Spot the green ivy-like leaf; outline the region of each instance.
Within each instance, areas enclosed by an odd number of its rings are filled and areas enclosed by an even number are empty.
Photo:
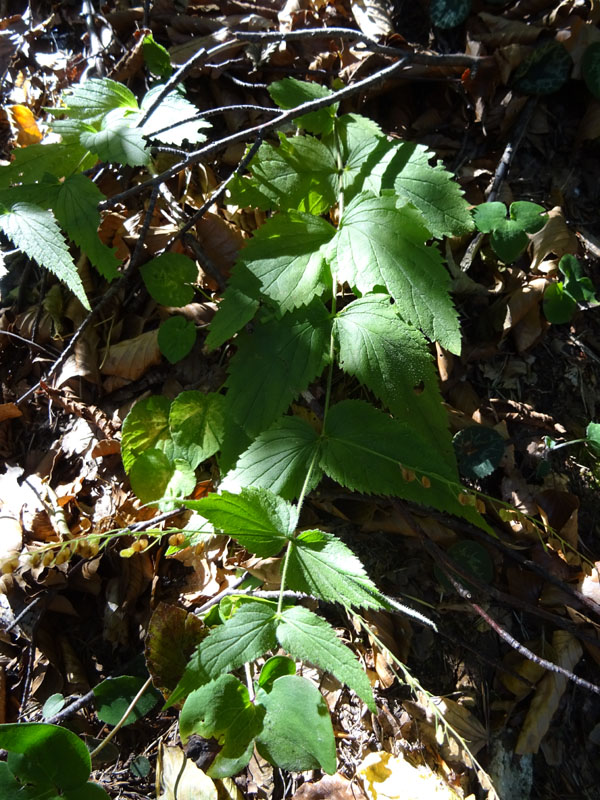
[[[331,277],[321,249],[335,234],[335,229],[326,221],[313,215],[290,211],[286,214],[278,214],[261,226],[241,253],[239,260],[259,281],[261,291],[278,305],[284,312],[309,303],[331,285]]]
[[[536,95],[544,95],[553,93],[559,90],[568,79],[573,65],[572,58],[563,44],[553,39],[538,46],[523,62],[515,72],[515,88],[522,93]]]
[[[57,199],[53,206],[58,222],[70,237],[82,250],[104,278],[110,281],[117,277],[120,262],[113,250],[103,243],[98,236],[98,228],[100,224],[100,215],[97,205],[106,198],[90,179],[79,172],[67,177],[58,187]]]
[[[499,465],[505,451],[505,441],[498,431],[482,425],[471,425],[459,431],[453,438],[453,443],[457,456],[458,465],[462,475],[471,479],[481,479],[491,474]]]
[[[216,393],[204,393],[197,391],[181,392],[172,402],[169,414],[169,425],[174,445],[174,457],[186,460],[193,469],[220,449],[226,426],[224,397]]]
[[[324,306],[319,301],[296,311],[257,325],[252,333],[244,332],[239,335],[237,342],[237,351],[229,363],[229,376],[226,383],[228,390],[226,397],[227,411],[252,438],[265,430],[287,409],[291,401],[317,377],[321,374],[328,360],[328,346],[331,327],[331,322]]]
[[[338,680],[351,688],[366,704],[370,710],[375,711],[375,704],[371,687],[367,676],[351,650],[342,643],[329,623],[303,606],[297,606],[286,609],[281,615],[276,630],[277,642],[294,657],[314,664],[320,668],[333,674]]]
[[[263,432],[241,456],[234,469],[225,476],[220,488],[235,491],[245,486],[263,487],[289,500],[299,497],[309,466],[319,451],[319,434],[305,421],[297,417],[284,417],[267,431]],[[309,490],[315,488],[322,476],[322,472],[317,466],[313,471]]]
[[[454,458],[446,413],[443,408],[435,370],[428,346],[421,333],[401,320],[388,295],[370,294],[349,304],[334,319],[334,330],[341,368],[367,385],[399,420],[410,419],[412,426],[438,450],[442,458]]]
[[[447,29],[454,28],[461,24],[468,18],[471,8],[471,0],[431,0],[429,12],[432,23],[438,28]]]
[[[250,700],[247,688],[236,678],[231,675],[222,675],[216,680],[212,681],[197,689],[188,696],[180,713],[179,722],[180,737],[185,744],[191,735],[196,734],[204,738],[216,738],[223,746],[207,773],[210,777],[217,778],[228,777],[237,773],[246,766],[252,754],[253,741],[262,728],[263,709],[256,706]]]
[[[294,531],[297,524],[297,510],[280,497],[264,489],[258,488],[245,488],[238,495],[225,491],[220,494],[211,494],[199,500],[187,501],[183,505],[198,512],[217,528],[236,539],[240,544],[254,554],[264,557],[274,556],[280,551]]]
[[[518,201],[511,204],[508,219],[505,205],[500,202],[483,203],[475,209],[475,224],[482,233],[491,233],[490,242],[494,251],[499,258],[506,263],[510,263],[516,260],[529,244],[527,233],[535,233],[543,227],[547,220],[545,209],[541,206],[527,201]]]
[[[138,401],[125,418],[122,429],[121,454],[125,472],[129,473],[137,457],[147,450],[153,448],[164,450],[170,447],[169,422],[170,402],[165,396],[151,396]]]
[[[133,166],[140,166],[147,165],[150,160],[150,151],[145,142],[141,129],[132,127],[132,115],[125,109],[117,108],[103,117],[99,131],[87,131],[82,133],[80,137],[81,144],[96,154],[103,161]]]
[[[432,339],[438,341],[447,349],[455,353],[460,353],[460,332],[456,313],[449,294],[449,277],[443,266],[441,257],[436,247],[424,245],[430,234],[422,223],[419,213],[408,206],[398,209],[393,196],[376,197],[364,192],[356,196],[346,207],[337,232],[326,251],[327,257],[333,261],[338,279],[357,287],[361,293],[367,293],[378,287],[385,287],[396,301],[400,313],[405,320],[418,326]]]
[[[269,94],[281,109],[291,109],[309,101],[329,96],[333,93],[325,87],[316,83],[300,81],[294,78],[287,78],[271,83],[268,88]],[[294,121],[297,126],[312,133],[326,133],[331,132],[339,103],[333,103],[326,108],[303,115]]]
[[[151,296],[157,302],[167,306],[181,307],[191,302],[194,296],[194,284],[198,278],[198,268],[195,262],[184,255],[170,252],[160,255],[145,264],[139,269],[147,289]]]
[[[277,679],[270,691],[258,690],[256,701],[257,707],[266,710],[262,727],[257,738],[257,748],[260,754],[270,762],[280,768],[296,772],[312,769],[322,769],[330,775],[336,772],[336,756],[335,739],[328,707],[318,688],[304,678],[288,674]]]
[[[366,573],[359,559],[348,547],[335,536],[318,530],[312,530],[303,532],[290,543],[291,550],[288,562],[287,585],[290,589],[308,594],[326,601],[350,606],[368,608],[387,608],[388,604]]]
[[[54,273],[75,295],[87,310],[91,308],[75,264],[52,212],[29,203],[17,203],[0,215],[0,230],[21,250],[40,265]]]
[[[186,357],[192,349],[196,341],[196,328],[193,321],[185,319],[183,316],[175,315],[164,320],[159,327],[157,340],[160,351],[167,359],[172,364],[176,363]]]

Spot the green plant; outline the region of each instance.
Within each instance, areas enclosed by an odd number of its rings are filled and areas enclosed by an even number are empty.
[[[600,423],[590,422],[587,427],[585,437],[559,443],[550,437],[545,437],[545,445],[551,451],[555,451],[559,449],[581,443],[586,444],[595,458],[600,458]]]
[[[491,234],[490,241],[494,253],[505,263],[512,263],[523,253],[529,243],[528,234],[532,234],[540,230],[546,224],[546,212],[544,208],[536,204],[526,201],[518,201],[511,204],[508,213],[505,204],[496,201],[479,205],[474,212],[475,225],[480,232]]]
[[[0,746],[8,751],[7,761],[0,763],[0,794],[4,800],[108,800],[109,796],[101,786],[89,780],[91,769],[91,758],[86,746],[78,736],[65,728],[43,723],[0,724]]]
[[[544,313],[549,322],[556,324],[566,323],[570,321],[577,308],[578,303],[598,304],[592,281],[584,276],[581,266],[578,261],[573,255],[565,254],[561,259],[558,266],[559,271],[564,276],[564,281],[557,281],[548,285],[544,293],[543,304]]]

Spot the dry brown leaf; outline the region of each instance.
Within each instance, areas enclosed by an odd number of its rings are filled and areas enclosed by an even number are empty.
[[[0,422],[10,419],[15,418],[22,416],[22,413],[18,407],[15,403],[10,402],[1,404],[0,405]]]
[[[500,681],[518,700],[522,700],[532,691],[532,687],[517,677],[519,675],[531,684],[537,684],[546,673],[545,669],[536,662],[526,658],[516,651],[511,649],[503,659],[502,663],[509,671],[500,671]],[[533,643],[529,642],[525,645],[533,652],[549,660],[556,657],[549,645],[539,640]]]
[[[326,775],[322,779],[315,783],[311,782],[304,783],[296,792],[292,797],[292,800],[366,800],[366,796],[359,785],[337,773],[333,775]]]
[[[245,243],[245,239],[239,228],[228,222],[218,215],[208,213],[195,225],[198,237],[207,256],[220,271],[224,277],[228,276],[237,258],[239,252]]]
[[[403,616],[393,615],[383,611],[367,610],[363,615],[369,627],[390,653],[397,657],[404,664],[408,659],[413,632],[409,621]],[[382,687],[387,689],[395,682],[395,674],[391,667],[393,662],[386,650],[382,650],[369,635],[369,640],[373,649],[375,664],[375,670]]]
[[[515,748],[515,753],[521,755],[537,753],[542,740],[549,728],[562,696],[566,688],[568,679],[563,675],[549,671],[540,682],[533,697]],[[583,654],[583,650],[577,639],[568,632],[563,630],[553,632],[552,643],[557,655],[556,663],[567,670],[572,671]]]
[[[158,330],[153,330],[142,334],[132,339],[128,339],[104,349],[101,352],[101,373],[105,375],[117,376],[129,380],[137,380],[152,366],[159,364],[161,360],[161,355],[158,345]]]
[[[21,147],[41,142],[43,137],[38,127],[34,116],[30,109],[23,105],[8,106],[9,118],[13,132],[16,136],[17,145]]]
[[[370,37],[376,39],[384,38],[393,35],[395,30],[391,20],[389,4],[384,0],[351,0],[351,10],[355,20],[361,31]]]
[[[218,800],[218,793],[214,782],[188,758],[179,746],[165,746],[161,742],[157,767],[157,780],[160,784],[161,790],[159,800]]]
[[[497,48],[512,44],[531,44],[536,41],[542,30],[541,28],[531,22],[524,22],[485,12],[480,12],[478,16],[488,32],[478,32],[478,40],[492,48]]]
[[[561,207],[557,206],[548,212],[548,223],[537,233],[530,236],[532,252],[531,270],[535,270],[551,252],[558,257],[568,253],[576,253],[578,249],[578,240],[575,234],[568,228]]]

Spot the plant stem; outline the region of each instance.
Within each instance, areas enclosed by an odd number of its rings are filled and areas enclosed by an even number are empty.
[[[153,678],[149,677],[135,696],[132,701],[115,727],[109,733],[106,737],[89,755],[92,759],[101,752],[112,739],[125,723],[129,715],[133,710],[142,696],[150,686]]]

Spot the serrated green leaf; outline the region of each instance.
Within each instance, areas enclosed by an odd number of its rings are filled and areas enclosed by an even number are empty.
[[[215,393],[204,393],[197,391],[187,391],[179,394],[172,402],[169,414],[169,426],[174,445],[174,457],[185,459],[193,469],[219,450],[226,426],[226,422],[223,396]]]
[[[198,267],[193,260],[182,254],[168,252],[150,260],[139,269],[148,291],[152,297],[157,302],[167,306],[181,307],[191,302],[194,296],[194,284],[198,278]]]
[[[282,769],[298,772],[311,769],[321,769],[332,775],[336,770],[336,751],[334,734],[328,707],[318,688],[304,678],[292,674],[276,679],[270,691],[258,691],[256,701],[257,707],[267,710],[257,739],[257,748],[260,754],[272,764]]]
[[[356,491],[396,496],[468,518],[476,524],[487,529],[486,525],[473,508],[461,505],[457,498],[461,489],[455,466],[451,461],[445,462],[440,459],[439,452],[420,436],[408,422],[400,423],[362,401],[344,400],[330,409],[321,445],[320,465],[324,472],[340,484]]]
[[[125,472],[129,473],[137,457],[146,450],[154,448],[164,450],[170,446],[169,415],[171,403],[165,396],[151,396],[138,401],[125,418],[122,429],[121,454]]]
[[[168,701],[168,707],[204,684],[259,657],[276,646],[277,642],[275,635],[276,605],[265,601],[253,600],[243,604],[235,614],[223,624],[213,629],[191,658],[181,679]]]
[[[86,169],[92,166],[97,160],[96,156],[86,160],[87,149],[79,145],[68,145],[61,143],[52,143],[44,145],[40,143],[21,148],[16,148],[13,152],[13,162],[7,166],[0,167],[0,186],[4,188],[16,183],[32,183],[41,180],[44,174],[48,173],[58,178],[62,178],[78,170]]]
[[[447,418],[438,386],[437,375],[427,343],[420,332],[402,321],[388,295],[370,294],[351,303],[338,313],[334,321],[334,330],[341,368],[370,388],[398,419],[411,421],[411,425],[438,450],[442,459],[454,458]]]
[[[427,226],[433,235],[438,238],[446,236],[459,236],[473,229],[473,223],[469,207],[463,196],[463,191],[451,172],[447,171],[441,164],[433,166],[429,163],[433,155],[425,146],[407,143],[397,146],[397,154],[389,163],[387,170],[391,175],[397,171],[393,186],[397,194],[420,210]]]
[[[309,303],[314,297],[322,294],[331,284],[331,274],[320,249],[335,235],[335,229],[326,221],[313,215],[290,211],[278,214],[261,226],[240,254],[239,262],[255,275],[259,282],[261,291],[285,312]]]
[[[240,544],[252,553],[262,557],[274,556],[286,545],[297,524],[297,510],[279,496],[260,488],[244,488],[238,495],[225,491],[220,494],[210,494],[202,499],[184,502],[185,506],[198,512],[218,529],[237,540]]]
[[[84,252],[103,277],[110,281],[117,277],[120,262],[111,248],[102,243],[98,235],[98,228],[100,224],[100,215],[97,205],[106,198],[93,182],[81,173],[68,176],[59,186],[57,199],[53,207],[58,221],[68,235]]]
[[[235,491],[245,486],[254,486],[266,488],[286,499],[290,500],[299,496],[309,467],[318,452],[319,446],[319,434],[305,421],[297,417],[284,417],[271,428],[261,434],[239,459],[234,469],[225,476],[220,488]],[[309,491],[319,483],[322,473],[318,467],[313,470]]]
[[[226,397],[227,411],[242,427],[251,438],[266,430],[287,409],[291,401],[313,380],[320,375],[328,360],[328,347],[331,328],[331,321],[323,304],[316,301],[310,305],[266,322],[258,323],[251,334],[245,331],[237,339],[237,351],[228,364],[230,373],[226,383],[228,390]]]
[[[179,146],[183,144],[186,140],[191,143],[200,143],[206,140],[206,135],[202,132],[210,128],[211,124],[206,120],[199,117],[200,111],[178,91],[170,93],[165,97],[140,129],[144,136],[168,144]],[[139,117],[136,117],[136,123],[153,103],[158,95],[164,89],[163,84],[153,87],[143,98]],[[170,129],[163,132],[164,127]],[[182,123],[171,128],[176,123]]]
[[[196,484],[195,475],[190,465],[180,459],[172,461],[159,449],[149,449],[140,454],[135,460],[131,468],[129,475],[131,487],[142,503],[150,503],[171,498],[189,495],[194,489]]]
[[[228,285],[219,304],[218,310],[210,324],[209,331],[205,344],[209,350],[217,348],[243,328],[255,315],[259,305],[260,285],[258,281],[243,264],[238,261],[234,268]]]
[[[95,704],[98,718],[107,724],[114,726],[120,722],[125,712],[146,681],[143,677],[125,675],[114,678],[109,678],[96,685],[93,690]],[[129,725],[148,714],[160,699],[160,695],[154,688],[148,688],[145,693],[141,696],[134,707],[125,720],[121,725]]]
[[[342,542],[336,536],[317,530],[303,532],[290,543],[287,577],[287,585],[289,589],[305,593],[327,601],[352,607],[375,608],[387,608],[388,604],[366,573],[358,557]]]
[[[365,190],[377,195],[382,191],[382,176],[385,169],[385,159],[391,156],[392,144],[386,140],[377,124],[371,120],[358,114],[347,114],[335,119],[335,131],[323,140],[330,149],[334,158],[340,153],[342,164],[342,187],[346,204],[358,193]]]
[[[331,626],[323,619],[301,605],[287,609],[281,614],[276,629],[277,642],[294,657],[314,664],[318,667],[333,674],[338,680],[351,688],[366,704],[370,710],[375,711],[375,703],[368,678],[352,651],[342,643]]]
[[[160,351],[172,365],[186,357],[192,349],[196,341],[197,332],[194,322],[179,315],[175,315],[163,321],[159,327],[157,340]]]
[[[320,84],[300,81],[294,78],[287,78],[273,83],[268,88],[269,94],[281,109],[291,109],[311,100],[327,97],[334,93]],[[303,115],[294,121],[297,126],[312,133],[327,133],[331,131],[339,103],[335,103],[323,109]]]
[[[356,196],[345,209],[337,233],[326,250],[326,256],[333,262],[338,280],[345,281],[358,288],[361,293],[367,293],[378,287],[385,287],[396,301],[399,312],[405,320],[418,326],[432,339],[438,341],[447,349],[455,353],[460,353],[460,332],[456,313],[449,294],[449,277],[443,266],[441,257],[436,247],[424,245],[428,234],[417,211],[408,206],[398,209],[393,196],[376,197],[364,191]]]
[[[250,760],[254,738],[261,730],[265,710],[255,706],[250,700],[247,688],[236,678],[231,675],[224,675],[208,683],[191,693],[186,700],[180,714],[179,721],[180,736],[184,744],[194,734],[207,738],[216,738],[223,746],[207,773],[214,778],[228,777],[238,773]]]
[[[137,100],[133,94],[125,85],[107,78],[100,79],[90,79],[74,89],[68,89],[62,94],[63,107],[48,110],[57,115],[64,114],[72,118],[84,120],[88,122],[98,122],[102,119],[111,111],[118,108],[133,109],[138,109]]]
[[[249,166],[253,177],[253,184],[268,201],[258,204],[262,209],[278,208],[284,211],[290,209],[310,213],[318,216],[328,211],[337,200],[337,164],[329,148],[312,136],[301,136],[289,138],[279,133],[280,143],[278,148],[264,142]],[[230,192],[234,201],[244,205],[246,201],[237,197],[235,186],[230,186]],[[255,195],[253,198],[256,202],[260,197]]]
[[[150,151],[147,146],[141,128],[131,127],[134,117],[127,109],[117,108],[102,118],[99,131],[87,131],[81,134],[80,139],[81,144],[98,155],[101,160],[111,163],[118,163],[131,166],[140,166],[147,165],[150,160]]]
[[[87,310],[91,308],[75,264],[52,212],[29,203],[17,203],[0,216],[0,228],[17,247],[41,266],[53,272],[75,295]]]

